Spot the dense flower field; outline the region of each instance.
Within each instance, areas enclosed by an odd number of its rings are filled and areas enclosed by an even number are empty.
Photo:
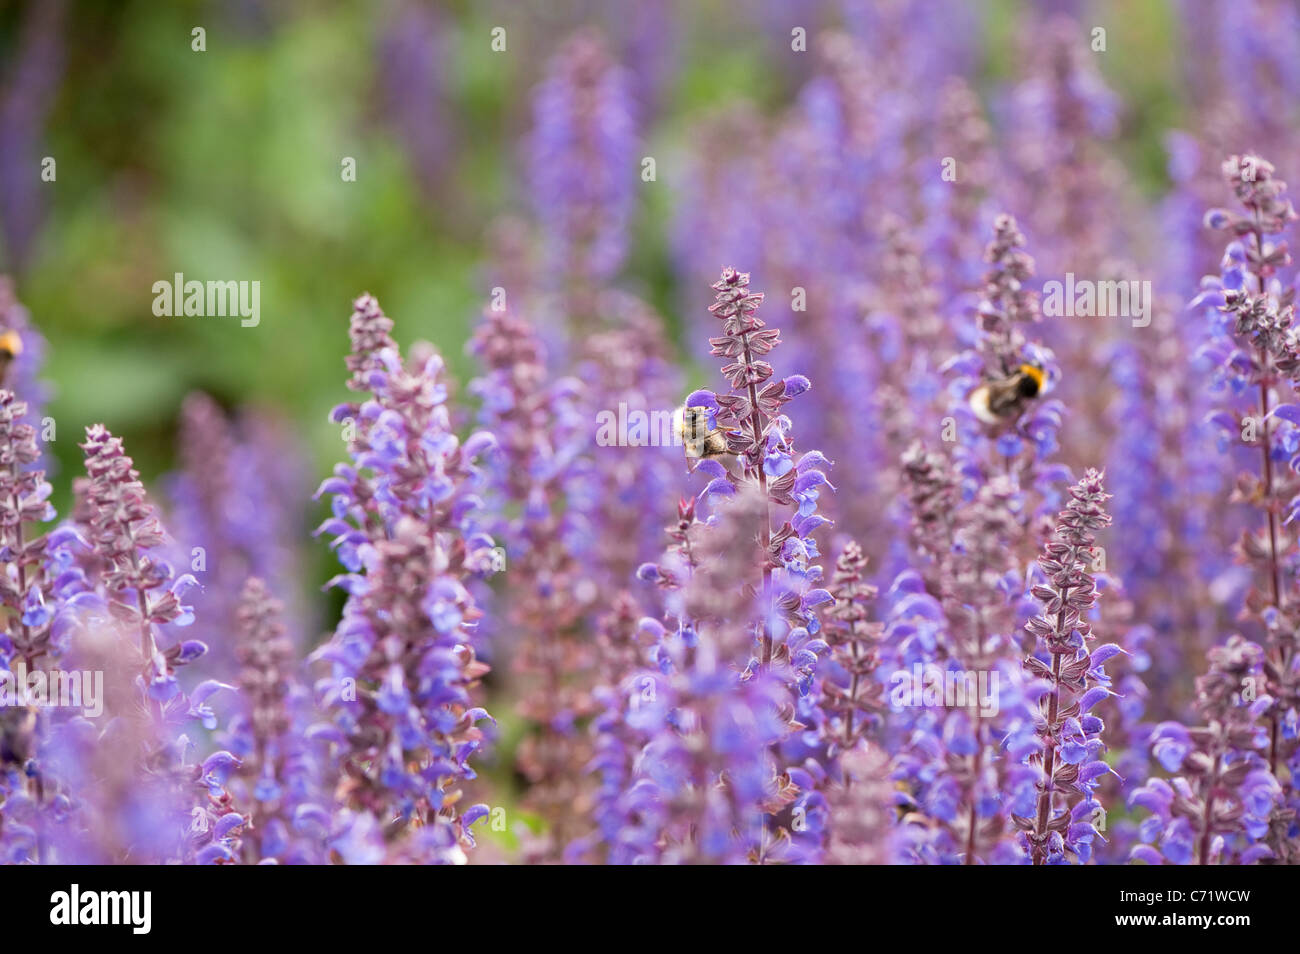
[[[1116,137],[1130,110],[1105,84],[1099,64],[1123,28],[1026,14],[1008,79],[991,90],[973,83],[974,32],[958,4],[856,4],[835,30],[805,30],[787,4],[762,4],[773,59],[798,78],[794,101],[775,110],[724,103],[693,126],[683,155],[649,154],[654,75],[605,33],[583,28],[561,43],[531,95],[530,133],[520,146],[531,209],[492,225],[486,301],[469,341],[410,342],[402,317],[364,289],[316,326],[339,346],[338,456],[331,473],[312,475],[286,422],[193,394],[183,407],[177,470],[146,490],[124,443],[88,412],[71,509],[56,515],[49,499],[42,326],[11,282],[0,286],[0,603],[0,859],[7,863],[1129,864],[1292,864],[1300,857],[1300,345],[1289,237],[1297,218],[1285,180],[1300,175],[1300,23],[1292,6],[1263,0],[1223,5],[1219,24],[1187,3],[1189,127],[1167,133],[1167,187],[1156,197],[1136,186]],[[671,193],[676,298],[669,321],[627,279],[640,191],[652,182]],[[304,596],[303,543],[337,560],[329,595]],[[321,519],[311,542],[292,517],[313,481]],[[464,347],[478,373],[456,381],[444,356]]]

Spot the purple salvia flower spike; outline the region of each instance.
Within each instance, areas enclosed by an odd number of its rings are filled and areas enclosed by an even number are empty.
[[[1100,723],[1085,731],[1076,717],[1109,693],[1097,685],[1097,670],[1089,655],[1088,640],[1093,638],[1088,612],[1096,600],[1096,583],[1090,572],[1095,558],[1096,532],[1109,525],[1101,474],[1091,470],[1070,491],[1070,502],[1059,518],[1054,541],[1047,543],[1038,563],[1048,582],[1033,587],[1034,596],[1042,602],[1044,611],[1025,626],[1037,641],[1037,652],[1025,661],[1027,675],[1048,682],[1036,726],[1042,749],[1027,759],[1039,774],[1036,811],[1033,817],[1012,816],[1022,834],[1033,864],[1061,863],[1067,853],[1086,863],[1099,833],[1090,821],[1070,824],[1084,818],[1104,817],[1104,810],[1094,796],[1100,777],[1110,771],[1101,759]]]

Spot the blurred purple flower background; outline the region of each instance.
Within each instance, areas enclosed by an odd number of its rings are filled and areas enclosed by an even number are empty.
[[[1292,864],[1300,861],[1300,347],[1288,180],[1300,175],[1300,16],[1281,0],[1171,4],[1180,109],[1144,87],[1138,36],[1112,8],[1060,2],[992,12],[952,0],[765,2],[709,25],[708,45],[735,43],[761,65],[740,97],[691,52],[702,22],[679,3],[488,5],[482,31],[451,10],[400,0],[377,12],[373,44],[349,52],[378,62],[365,129],[394,149],[416,200],[474,247],[474,312],[424,323],[384,293],[383,246],[351,255],[348,295],[301,332],[335,356],[327,466],[294,409],[193,388],[176,409],[169,471],[146,478],[95,407],[59,408],[58,431],[83,433],[84,473],[61,473],[44,318],[21,303],[42,239],[41,156],[58,151],[65,20],[64,4],[32,5],[0,75],[0,218],[6,254],[0,297],[0,860],[10,864]],[[477,217],[481,71],[507,69],[499,208]],[[259,375],[293,374],[294,351],[266,349]],[[247,35],[278,27],[249,3]]]

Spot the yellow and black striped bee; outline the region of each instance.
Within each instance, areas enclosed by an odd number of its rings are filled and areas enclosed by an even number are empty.
[[[1042,393],[1046,377],[1044,370],[1036,365],[1026,363],[1019,366],[1015,372],[1004,378],[982,383],[972,391],[968,398],[969,406],[979,420],[990,425],[1013,422],[1022,414],[1028,404]]]
[[[12,363],[23,351],[22,340],[18,333],[11,329],[0,332],[0,385],[6,383],[9,369]]]
[[[724,457],[730,454],[725,432],[709,425],[709,408],[700,406],[685,406],[678,409],[675,422],[678,434],[684,445],[686,457],[690,460],[697,460],[713,457]]]

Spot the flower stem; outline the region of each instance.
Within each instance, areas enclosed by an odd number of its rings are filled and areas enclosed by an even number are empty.
[[[1259,385],[1263,464],[1262,462],[1263,499],[1267,521],[1269,545],[1268,557],[1271,604],[1275,610],[1281,612],[1281,590],[1278,560],[1278,533],[1277,516],[1273,502],[1274,486],[1269,420],[1270,408],[1269,379],[1272,369],[1267,352],[1260,347],[1259,359],[1264,372]],[[1279,748],[1279,713],[1276,704],[1270,712],[1269,768],[1276,778],[1278,772]],[[1264,261],[1265,249],[1260,211],[1256,210],[1253,234],[1260,263]],[[1266,650],[1276,656],[1281,671],[1285,672],[1287,662],[1285,650],[1275,645],[1269,645]],[[1267,295],[1261,263],[1255,272],[1261,295]]]
[[[758,456],[757,477],[759,488],[764,500],[764,517],[760,531],[760,541],[763,555],[762,586],[763,617],[761,639],[761,664],[769,666],[773,657],[773,643],[770,627],[772,580],[769,551],[771,542],[771,502],[768,497],[766,473],[763,467],[763,429],[762,418],[759,408],[757,390],[748,369],[753,365],[749,339],[749,330],[741,334],[743,361],[746,367],[747,391],[751,407],[750,414],[750,426],[755,444],[755,452]]]

